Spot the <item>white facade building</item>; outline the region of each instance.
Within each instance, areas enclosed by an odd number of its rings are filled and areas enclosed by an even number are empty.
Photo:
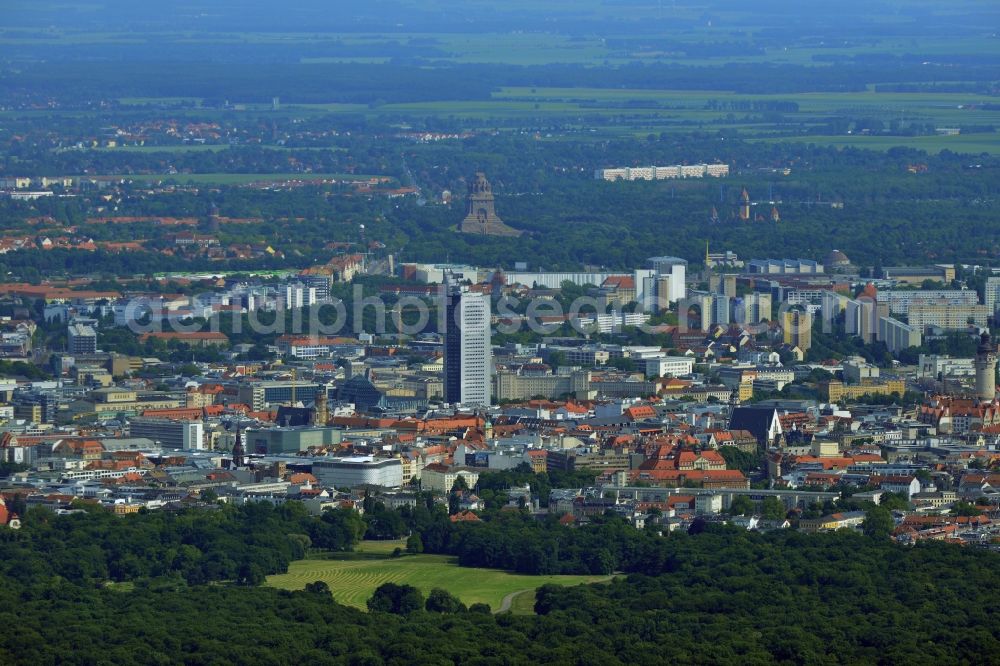
[[[654,280],[657,287],[655,297],[661,303],[665,301],[674,302],[684,299],[686,295],[686,275],[687,261],[679,257],[667,256],[649,258],[654,274]],[[661,292],[660,284],[664,284],[668,289]],[[669,278],[668,282],[664,282],[658,278]]]
[[[928,355],[920,354],[917,377],[922,378],[936,379],[940,376],[945,377],[951,376],[956,377],[962,376],[970,377],[975,375],[975,358],[955,358],[943,355]]]
[[[166,449],[193,450],[205,450],[203,422],[194,420],[179,420],[149,417],[135,417],[129,421],[130,437],[150,439]]]
[[[490,321],[490,303],[488,297],[483,294],[471,292],[464,288],[445,283],[444,333],[444,389],[446,402],[472,406],[489,406],[490,400],[492,357]]]
[[[337,457],[314,460],[311,472],[324,487],[343,488],[351,488],[367,485],[394,488],[402,485],[402,462],[395,458],[380,458],[356,456],[354,457]]]
[[[661,377],[663,376],[672,377],[688,375],[693,372],[694,360],[692,357],[665,356],[657,358],[650,358],[645,361],[645,371],[646,377]]]
[[[71,354],[94,354],[97,350],[97,332],[92,326],[78,323],[73,323],[68,326],[67,332],[68,342],[68,352]]]
[[[458,478],[462,477],[469,488],[474,487],[478,481],[479,473],[472,469],[460,466],[452,467],[437,463],[433,463],[424,467],[421,477],[421,489],[444,494],[450,493]]]
[[[728,164],[703,164],[659,166],[625,167],[599,169],[595,170],[595,179],[610,181],[624,180],[628,181],[643,180],[659,180],[683,178],[722,177],[728,176],[730,169]]]
[[[317,302],[316,288],[311,286],[307,286],[301,283],[293,283],[285,286],[284,293],[284,303],[286,309],[298,309],[313,305]]]
[[[650,316],[642,313],[612,312],[610,313],[593,315],[575,318],[574,324],[580,329],[588,329],[592,327],[599,333],[611,333],[620,331],[624,327],[640,326],[648,321]]]

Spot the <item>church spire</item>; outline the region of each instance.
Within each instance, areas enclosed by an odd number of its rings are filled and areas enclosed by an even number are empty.
[[[731,391],[728,403],[729,411],[729,417],[727,425],[727,429],[731,429],[734,412],[740,405],[739,387],[737,386]]]
[[[232,467],[235,469],[242,468],[245,463],[244,457],[245,453],[244,447],[241,438],[241,434],[237,423],[236,439],[232,451]]]

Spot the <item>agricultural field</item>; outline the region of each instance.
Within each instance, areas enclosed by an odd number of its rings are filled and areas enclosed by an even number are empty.
[[[957,136],[851,135],[832,136],[820,134],[796,135],[794,131],[814,131],[834,118],[872,118],[889,125],[925,124],[937,127],[1000,126],[1000,108],[993,97],[968,93],[908,93],[886,92],[773,94],[750,95],[721,91],[643,90],[631,89],[503,87],[495,91],[490,100],[458,100],[385,104],[367,108],[361,105],[331,104],[289,105],[286,110],[292,112],[362,115],[370,119],[409,118],[413,119],[448,118],[459,120],[471,127],[515,129],[540,124],[558,124],[564,129],[594,130],[599,138],[625,134],[674,133],[713,129],[733,131],[744,137],[825,145],[867,147],[878,151],[902,145],[934,153],[947,149],[955,152],[1000,153],[1000,135],[989,132]],[[793,103],[799,110],[783,112],[780,121],[763,120],[760,111],[737,109],[737,104]]]
[[[379,585],[388,582],[413,585],[426,595],[433,587],[444,588],[467,604],[486,603],[495,611],[501,609],[505,596],[514,595],[511,610],[530,615],[534,601],[533,589],[546,584],[572,585],[605,581],[608,577],[594,576],[536,576],[522,575],[496,570],[459,567],[450,556],[423,554],[391,558],[393,548],[406,546],[404,542],[364,542],[360,543],[356,553],[334,554],[330,559],[309,559],[293,562],[287,573],[268,577],[267,585],[283,589],[297,590],[314,581],[326,581],[338,603],[364,609],[368,599]]]
[[[925,119],[940,123],[961,124],[987,124],[1000,123],[1000,110],[995,97],[970,93],[914,93],[877,91],[832,93],[739,94],[727,91],[705,91],[633,89],[504,87],[494,93],[493,100],[551,105],[561,104],[563,108],[584,109],[589,112],[600,109],[616,109],[619,113],[626,108],[630,113],[663,112],[681,119],[704,121],[726,115],[708,107],[715,102],[722,108],[730,104],[762,102],[790,102],[798,105],[798,112],[788,114],[791,118],[808,121],[810,115],[863,114],[898,120]]]
[[[907,137],[885,136],[809,136],[760,139],[771,142],[789,142],[824,146],[847,147],[884,151],[894,147],[901,146],[924,151],[930,154],[935,154],[945,150],[957,153],[1000,155],[1000,134],[975,134],[951,136],[929,136]]]

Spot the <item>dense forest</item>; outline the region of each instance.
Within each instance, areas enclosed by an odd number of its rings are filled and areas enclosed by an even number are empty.
[[[882,538],[846,533],[808,535],[790,531],[762,534],[711,526],[697,533],[654,537],[610,520],[568,541],[614,538],[634,550],[642,567],[607,584],[570,588],[544,586],[538,591],[534,616],[490,615],[436,598],[429,613],[416,604],[391,605],[376,601],[368,614],[335,604],[324,584],[310,585],[302,592],[285,592],[259,586],[262,572],[281,568],[280,558],[301,556],[306,533],[333,546],[349,542],[358,525],[347,517],[309,518],[292,503],[276,509],[263,505],[213,511],[191,510],[176,515],[145,514],[121,518],[93,512],[59,518],[34,509],[21,532],[0,531],[0,662],[29,664],[144,663],[296,663],[377,664],[448,663],[478,664],[527,663],[645,664],[662,663],[1000,663],[1000,634],[991,619],[1000,611],[995,593],[1000,555],[933,542],[904,549]],[[234,575],[220,585],[181,573],[195,570],[186,563],[223,558],[263,567],[252,575]],[[309,526],[323,522],[340,534],[320,535]],[[506,548],[488,538],[476,548]],[[462,526],[470,534],[481,528]]]

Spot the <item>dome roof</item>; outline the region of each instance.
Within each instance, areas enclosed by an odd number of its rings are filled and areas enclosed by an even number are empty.
[[[834,249],[827,255],[826,264],[829,266],[845,265],[850,263],[849,258],[844,253],[839,250]]]

